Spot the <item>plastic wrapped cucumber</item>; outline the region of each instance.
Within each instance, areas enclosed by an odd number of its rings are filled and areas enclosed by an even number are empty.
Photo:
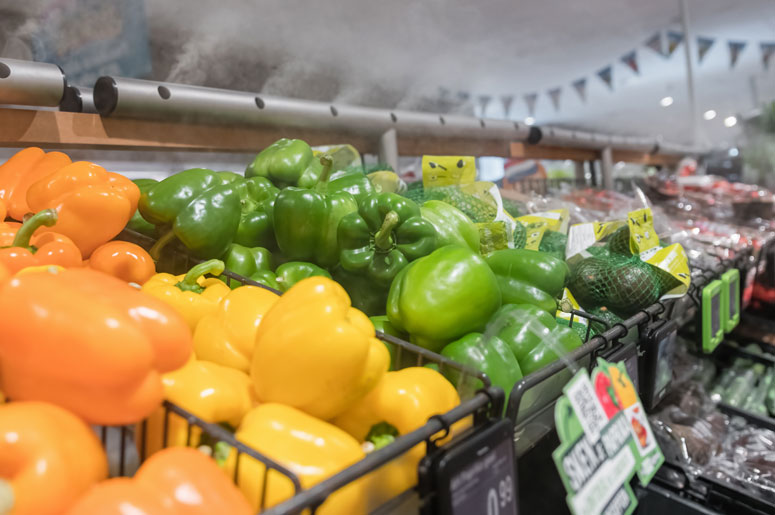
[[[765,404],[770,415],[771,416],[775,417],[775,378],[774,378],[766,395]],[[773,369],[772,373],[775,374],[775,369]]]
[[[728,388],[738,372],[735,368],[729,368],[724,370],[720,376],[713,389],[711,390],[710,395],[714,402],[719,402],[722,398],[727,388]]]
[[[723,402],[734,407],[740,407],[751,393],[756,382],[757,374],[753,369],[748,369],[737,374],[726,389],[722,397]]]
[[[773,382],[775,370],[772,368],[769,368],[760,380],[759,383],[751,394],[746,400],[742,409],[761,416],[768,416],[768,411],[765,402]]]

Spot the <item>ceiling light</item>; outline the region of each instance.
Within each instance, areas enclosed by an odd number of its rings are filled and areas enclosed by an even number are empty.
[[[712,120],[716,117],[717,113],[715,110],[711,109],[706,111],[705,111],[703,115],[703,118],[708,121]]]
[[[663,107],[668,107],[673,104],[674,100],[672,96],[665,96],[667,97],[663,97],[660,101],[660,105]]]
[[[737,118],[734,116],[729,116],[724,119],[724,125],[729,128],[734,127],[737,123]]]
[[[530,116],[529,116],[525,118],[524,123],[529,126],[530,126],[534,125],[536,121],[534,117]]]

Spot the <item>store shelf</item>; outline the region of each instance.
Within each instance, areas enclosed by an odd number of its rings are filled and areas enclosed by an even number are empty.
[[[278,139],[278,129],[274,127],[261,128],[211,125],[115,118],[104,118],[96,114],[62,112],[43,110],[0,108],[0,146],[7,147],[41,146],[48,148],[90,148],[152,150],[173,150],[237,152],[254,151],[267,146]],[[289,129],[281,132],[287,137],[304,139],[314,145],[348,142],[362,152],[375,152],[377,142],[357,135],[344,132],[320,131],[300,129]]]

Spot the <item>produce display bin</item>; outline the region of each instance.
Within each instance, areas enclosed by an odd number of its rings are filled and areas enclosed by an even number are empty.
[[[246,455],[261,462],[269,469],[274,469],[292,482],[296,495],[279,505],[266,510],[261,496],[260,513],[279,515],[296,513],[308,508],[314,513],[332,493],[400,457],[418,444],[426,443],[428,451],[434,449],[440,433],[447,434],[452,424],[472,416],[472,426],[443,445],[453,445],[500,418],[505,403],[502,389],[492,386],[486,374],[456,362],[438,354],[378,331],[377,338],[395,346],[395,362],[407,366],[422,366],[433,364],[443,373],[450,368],[460,374],[460,383],[465,385],[481,382],[483,387],[462,400],[461,404],[446,413],[438,414],[413,432],[402,436],[383,448],[370,453],[362,460],[308,489],[302,489],[299,479],[288,469],[236,440],[231,432],[216,424],[209,424],[178,406],[165,401],[163,440],[161,447],[167,447],[169,420],[175,415],[186,421],[186,445],[190,444],[193,430],[197,428],[207,435],[208,444],[213,448],[218,441],[236,448],[237,456],[232,479],[238,484],[239,463]],[[432,494],[419,498],[415,487],[374,508],[373,513],[386,513],[401,512],[408,505],[420,508],[431,501]],[[173,247],[164,249],[161,261],[170,273],[181,273],[201,261]],[[154,238],[129,230],[124,230],[117,238],[149,248],[155,243]],[[256,286],[281,294],[282,293],[225,269],[221,274],[230,287],[233,283]],[[140,424],[135,437],[140,443],[139,464],[146,458],[144,453],[148,436],[147,420]],[[126,452],[123,445],[120,449],[118,475],[130,475],[133,471],[126,463]],[[121,441],[126,441],[131,428],[120,427]],[[269,474],[264,474],[260,492],[266,492]],[[100,430],[103,443],[107,448],[107,427]]]

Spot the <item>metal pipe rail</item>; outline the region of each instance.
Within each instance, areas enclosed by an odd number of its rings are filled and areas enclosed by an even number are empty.
[[[63,110],[79,112],[98,112],[104,117],[221,125],[273,127],[280,129],[295,129],[333,131],[370,136],[376,139],[392,129],[404,138],[421,136],[430,140],[462,140],[486,142],[522,142],[544,146],[556,146],[598,150],[612,148],[619,151],[668,156],[700,153],[699,149],[663,142],[659,138],[622,136],[556,127],[532,127],[513,121],[448,114],[438,114],[401,110],[390,110],[278,97],[254,93],[128,78],[102,77],[94,84],[93,101],[89,88],[68,86],[62,70],[57,65],[0,58],[0,104],[18,104],[36,106],[62,106]]]
[[[658,138],[632,137],[550,127],[530,127],[518,122],[456,115],[442,115],[409,111],[380,109],[284,98],[244,92],[125,78],[101,77],[94,86],[95,103],[100,115],[158,120],[269,125],[310,129],[352,130],[361,133],[379,135],[393,128],[402,135],[419,135],[438,138],[462,138],[522,141],[533,144],[559,145],[593,149],[615,148],[621,150],[657,154],[683,154],[697,152],[689,147],[661,142]]]
[[[10,59],[0,58],[0,104],[40,106],[54,107],[59,105],[64,96],[67,84],[65,74],[59,66],[52,64]]]

